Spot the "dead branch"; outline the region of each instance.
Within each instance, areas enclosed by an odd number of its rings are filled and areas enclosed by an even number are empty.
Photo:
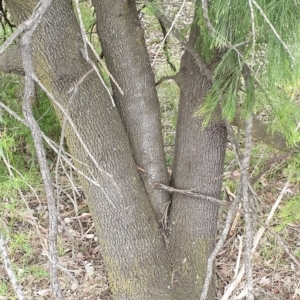
[[[14,290],[19,300],[26,300],[26,298],[18,282],[14,272],[10,261],[9,256],[6,245],[5,241],[2,235],[0,233],[0,252],[1,252],[5,268],[8,275],[12,284]]]
[[[25,120],[29,126],[37,153],[41,173],[43,180],[48,204],[49,216],[49,243],[50,265],[50,282],[52,291],[55,298],[59,300],[63,300],[64,298],[61,291],[58,278],[57,269],[58,258],[57,255],[57,211],[55,198],[50,175],[50,171],[47,163],[45,149],[43,145],[42,133],[33,115],[32,108],[32,102],[35,96],[34,68],[31,53],[32,37],[44,14],[45,14],[52,3],[52,0],[44,0],[39,2],[33,12],[32,17],[28,20],[32,20],[32,24],[24,34],[21,40],[22,50],[22,57],[25,74],[25,90],[23,104],[23,112]]]
[[[170,76],[164,76],[159,79],[155,84],[156,86],[160,85],[163,81],[172,79],[174,80],[176,79],[176,75],[172,75]]]
[[[200,199],[209,201],[218,205],[227,207],[231,205],[233,203],[228,201],[223,201],[219,199],[205,195],[202,194],[196,191],[194,190],[196,189],[190,190],[183,190],[179,189],[169,186],[167,186],[161,183],[155,182],[154,185],[159,188],[163,190],[167,191],[171,193],[176,193],[189,196],[192,197],[198,198]]]
[[[259,179],[269,171],[274,165],[275,164],[280,164],[284,162],[291,156],[293,152],[287,152],[289,153],[279,154],[272,158],[264,164],[264,168],[252,179],[252,184],[256,183]]]
[[[238,195],[238,196],[237,196],[231,204],[228,211],[221,236],[218,242],[210,256],[207,262],[207,267],[206,276],[203,288],[201,293],[200,300],[205,300],[208,292],[211,279],[213,272],[213,265],[216,258],[219,252],[223,246],[225,242],[231,227],[232,220],[234,217],[236,213],[238,205],[241,199],[241,194],[239,190]]]
[[[225,292],[221,299],[222,300],[228,300],[230,296],[236,287],[237,287],[245,273],[245,264],[243,264],[237,275],[237,277],[226,287]],[[280,192],[265,222],[264,223],[268,226],[275,213],[280,203],[288,188],[289,184],[289,180],[288,180]],[[253,254],[257,248],[258,244],[266,229],[262,226],[257,232],[255,235],[253,245],[251,252]]]
[[[290,258],[298,267],[300,270],[300,263],[299,259],[297,259],[290,248],[287,244],[281,237],[280,235],[275,232],[267,225],[259,221],[257,222],[268,231],[278,242],[284,249],[286,253]]]
[[[254,300],[253,287],[252,264],[252,257],[251,252],[253,241],[253,230],[254,224],[252,216],[252,208],[251,200],[252,196],[250,195],[249,188],[250,183],[249,180],[249,173],[250,161],[252,145],[252,127],[253,121],[251,116],[246,122],[245,135],[245,147],[244,154],[242,162],[241,177],[242,198],[243,206],[245,212],[244,216],[245,220],[246,238],[245,253],[245,266],[247,278],[247,300]]]

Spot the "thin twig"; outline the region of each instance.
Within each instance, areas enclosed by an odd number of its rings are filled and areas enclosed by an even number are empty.
[[[17,190],[27,209],[27,213],[29,214],[30,218],[30,219],[25,218],[24,220],[30,224],[35,227],[36,232],[40,239],[42,248],[43,248],[43,252],[48,258],[51,262],[51,258],[48,251],[46,246],[43,241],[44,240],[43,236],[45,236],[40,232],[43,231],[43,233],[47,233],[45,229],[40,225],[38,225],[36,221],[28,204],[28,202],[25,198],[20,188],[17,189]],[[13,172],[11,171],[14,170],[25,182],[25,179],[23,175],[16,169],[12,166],[6,158],[2,152],[1,156],[7,168],[10,177],[13,178],[15,177]],[[69,278],[71,278],[73,281],[78,283],[76,278],[71,274],[70,275],[70,271],[63,267],[59,265],[56,266],[59,268],[67,274]],[[31,185],[26,182],[26,184],[30,189],[38,200],[40,204],[41,203],[37,194],[35,190]],[[20,216],[25,217],[18,212],[17,212]]]
[[[228,120],[225,120],[225,123],[226,127],[230,142],[232,145],[236,157],[237,163],[238,163],[241,170],[242,166],[241,161],[242,159],[242,155],[240,151],[239,145],[238,145],[236,137],[231,124],[230,124]]]
[[[276,233],[267,225],[263,223],[258,221],[258,223],[262,226],[272,235],[274,236],[277,241],[284,249],[286,253],[290,258],[298,267],[300,270],[300,263],[299,259],[297,259],[290,248],[287,244],[281,237],[280,235]]]
[[[251,66],[254,66],[255,52],[256,37],[255,30],[255,17],[253,8],[252,4],[252,0],[248,0],[249,4],[251,20],[252,30],[252,53]]]
[[[195,51],[194,47],[189,44],[181,34],[177,28],[173,27],[171,32],[174,37],[178,40],[182,47],[190,53],[194,59],[199,68],[200,71],[207,79],[212,80],[213,75],[211,70],[210,70],[204,62],[199,54]],[[156,8],[155,13],[156,16],[163,25],[167,28],[171,28],[172,24],[172,22],[167,18],[165,16],[160,10]]]
[[[224,225],[224,230],[223,228],[222,234],[218,242],[210,256],[207,262],[207,271],[205,280],[203,288],[201,293],[200,300],[205,300],[208,292],[213,272],[213,267],[215,259],[223,246],[230,230],[232,220],[236,213],[237,207],[241,199],[241,194],[242,193],[238,192],[238,195],[234,200],[229,208]]]
[[[88,45],[98,61],[107,73],[112,81],[116,86],[121,94],[121,95],[125,94],[117,82],[107,68],[102,62],[102,61],[91,43],[88,38],[84,27],[83,21],[79,4],[79,0],[75,0],[76,8],[79,20],[79,21],[81,32],[82,37],[84,45],[84,48],[82,52],[83,56],[87,62],[91,65],[98,76],[101,82],[108,93],[111,100],[113,106],[115,106],[114,100],[109,89],[105,83],[97,67],[94,62],[90,59],[88,52]]]
[[[197,189],[189,190],[183,190],[179,189],[169,186],[165,185],[161,183],[155,182],[154,185],[159,188],[163,190],[167,191],[171,193],[176,193],[185,195],[201,199],[209,201],[218,205],[227,207],[231,205],[233,203],[228,201],[223,201],[219,199],[205,195],[202,194],[195,191]]]
[[[221,299],[222,300],[228,300],[230,296],[240,282],[243,277],[245,273],[245,264],[243,264],[236,278],[226,287],[225,292]],[[266,225],[270,225],[269,224],[275,213],[282,199],[288,188],[289,184],[289,178],[288,180],[282,189],[277,198],[265,222]],[[251,252],[253,254],[257,248],[258,244],[266,229],[262,226],[257,232],[254,238],[253,245]]]
[[[37,153],[41,173],[43,180],[48,204],[49,216],[49,244],[50,266],[50,279],[51,289],[55,298],[59,300],[63,300],[64,298],[60,288],[58,277],[57,268],[58,257],[57,256],[57,209],[51,179],[49,167],[47,163],[45,149],[43,145],[43,141],[41,131],[33,115],[32,108],[32,102],[35,96],[34,70],[32,56],[31,52],[32,48],[32,37],[38,25],[41,21],[43,16],[51,5],[53,0],[44,0],[39,2],[35,9],[31,18],[36,20],[29,29],[25,32],[21,40],[22,50],[22,57],[25,74],[25,88],[23,104],[23,113],[26,121],[29,126]]]
[[[181,13],[185,5],[186,0],[183,0],[182,4],[178,12],[175,16],[173,21],[170,27],[159,47],[157,51],[151,64],[152,67],[155,63],[160,51],[163,46],[165,42],[172,30],[175,25],[175,24]]]
[[[237,258],[236,265],[234,272],[234,276],[233,278],[235,279],[237,277],[240,264],[242,254],[243,246],[243,240],[242,236],[238,235],[239,243],[239,249]]]
[[[26,298],[18,282],[14,272],[10,261],[9,256],[4,238],[1,233],[0,236],[0,252],[2,256],[5,268],[8,275],[11,283],[16,294],[19,300],[26,300]]]
[[[159,79],[155,84],[156,86],[160,85],[163,81],[173,79],[171,80],[175,80],[176,76],[177,75],[171,75],[167,76],[164,76]]]
[[[253,287],[252,264],[252,259],[251,250],[253,242],[253,224],[251,208],[251,201],[249,193],[249,173],[250,161],[252,145],[252,126],[253,124],[252,115],[247,121],[246,119],[245,136],[245,145],[244,156],[242,162],[241,179],[243,206],[245,212],[244,216],[245,222],[246,235],[245,256],[245,264],[247,279],[247,300],[254,300]]]
[[[91,183],[98,187],[101,187],[100,183],[94,178],[89,177],[88,175],[78,169],[70,160],[71,159],[75,160],[78,164],[84,165],[84,163],[76,159],[66,152],[63,152],[66,154],[60,157],[66,162],[68,166],[76,171],[79,175],[84,177],[86,179]],[[17,120],[27,127],[29,127],[29,126],[25,120],[20,117],[13,111],[3,103],[1,101],[0,103],[0,107],[2,107],[3,108]],[[45,141],[52,150],[57,154],[59,153],[59,146],[42,132],[42,136]]]
[[[285,162],[285,160],[289,158],[291,156],[292,152],[287,153],[281,154],[275,156],[265,163],[263,168],[252,180],[252,184],[256,183],[258,180],[272,168],[274,164],[279,163],[279,164]]]

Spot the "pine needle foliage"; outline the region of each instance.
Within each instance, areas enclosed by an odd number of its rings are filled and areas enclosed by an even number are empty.
[[[210,117],[217,105],[221,105],[223,117],[232,120],[238,106],[245,118],[257,110],[266,112],[269,117],[271,131],[276,129],[281,131],[287,139],[288,143],[292,145],[300,141],[300,137],[296,127],[300,116],[300,112],[295,95],[299,89],[300,77],[299,53],[300,45],[300,0],[287,1],[283,0],[251,0],[243,2],[228,0],[209,0],[208,14],[211,25],[207,20],[200,0],[199,4],[199,24],[201,42],[198,51],[206,63],[214,59],[218,59],[218,65],[214,71],[214,80],[212,88],[198,113],[206,118],[204,123],[207,125]],[[246,75],[251,81],[245,80],[245,64],[248,69]]]

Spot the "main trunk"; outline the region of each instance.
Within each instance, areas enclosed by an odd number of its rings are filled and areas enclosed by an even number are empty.
[[[55,0],[34,35],[32,48],[35,68],[38,78],[57,101],[54,105],[61,122],[64,118],[59,105],[68,113],[74,125],[69,120],[64,132],[70,152],[77,163],[77,168],[92,180],[88,180],[81,175],[80,179],[85,195],[88,200],[98,234],[101,250],[107,269],[111,289],[115,299],[170,299],[169,292],[170,276],[171,272],[167,253],[161,233],[135,162],[132,156],[128,139],[117,110],[112,104],[106,90],[94,71],[83,80],[81,79],[91,70],[91,66],[85,61],[82,54],[83,44],[78,24],[69,0]],[[15,20],[21,23],[38,1],[16,1],[10,0],[7,4]],[[24,10],[25,5],[29,10]],[[78,136],[82,139],[81,143]]]

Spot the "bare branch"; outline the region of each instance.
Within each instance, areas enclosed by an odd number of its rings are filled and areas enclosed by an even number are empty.
[[[228,300],[230,296],[234,290],[240,282],[245,273],[245,264],[243,264],[237,276],[226,288],[224,295],[222,296],[221,300]],[[288,188],[289,184],[289,180],[288,180],[280,192],[265,222],[266,225],[270,225],[269,224],[275,213],[280,203]],[[253,245],[251,252],[253,254],[257,248],[258,244],[266,229],[262,226],[257,232],[254,238]]]
[[[88,175],[81,171],[71,162],[69,158],[75,159],[78,164],[82,164],[84,163],[72,157],[69,153],[65,152],[64,151],[65,155],[64,155],[59,158],[62,158],[67,164],[70,168],[74,169],[77,173],[85,178],[90,182],[96,186],[101,187],[100,183],[96,180],[94,178],[90,178]],[[0,102],[0,107],[2,107],[3,108],[17,120],[23,124],[27,127],[29,127],[29,126],[26,121],[21,118],[14,112],[2,102]],[[42,136],[45,141],[52,150],[57,154],[59,153],[59,146],[42,132]]]
[[[175,80],[176,76],[177,75],[171,75],[169,76],[164,76],[159,79],[155,84],[156,86],[160,85],[163,81],[172,79]]]
[[[222,232],[221,236],[218,242],[210,256],[207,262],[207,272],[203,288],[201,293],[200,300],[205,300],[208,292],[213,272],[213,265],[216,258],[219,252],[223,246],[225,242],[231,227],[231,223],[234,216],[235,216],[238,205],[241,199],[241,193],[238,193],[238,195],[234,200],[231,205],[227,213],[226,219],[224,224],[224,228]]]
[[[26,121],[29,126],[37,153],[37,155],[40,167],[40,171],[43,179],[48,204],[49,216],[49,235],[50,269],[50,280],[51,288],[55,298],[59,300],[63,300],[64,298],[61,291],[58,278],[57,269],[57,264],[58,260],[57,255],[57,209],[50,175],[50,171],[47,163],[45,150],[43,144],[41,131],[33,115],[32,108],[32,103],[35,96],[34,69],[31,53],[32,37],[34,32],[41,21],[43,16],[46,12],[52,3],[52,0],[44,0],[39,2],[34,11],[31,19],[35,20],[24,34],[21,40],[22,50],[22,56],[25,74],[25,90],[23,104],[23,113]]]
[[[253,242],[253,220],[251,216],[253,212],[251,206],[251,197],[249,193],[249,173],[250,161],[252,145],[252,133],[251,135],[253,121],[251,115],[246,122],[245,135],[245,145],[244,156],[242,161],[241,178],[242,195],[243,203],[243,207],[245,212],[244,216],[245,220],[246,238],[245,255],[245,265],[247,277],[247,300],[254,300],[253,287],[252,264],[252,259],[251,250]]]
[[[185,195],[193,197],[198,198],[212,202],[220,206],[230,206],[232,202],[224,201],[220,200],[216,198],[207,196],[197,192],[197,189],[189,190],[183,190],[179,189],[169,186],[167,186],[161,183],[155,182],[154,185],[159,188],[163,190],[167,191],[171,193],[175,192],[176,193]]]
[[[155,63],[160,51],[163,46],[165,42],[172,30],[175,25],[176,22],[179,17],[181,12],[183,9],[185,5],[186,0],[183,0],[182,4],[178,12],[175,16],[173,21],[170,27],[159,47],[157,51],[151,64],[152,67]]]
[[[5,242],[4,238],[3,237],[1,233],[0,235],[0,252],[2,256],[5,268],[8,275],[12,284],[14,290],[19,300],[26,300],[26,298],[18,282],[14,272],[10,261],[9,256]]]
[[[171,32],[174,37],[180,42],[181,46],[191,54],[198,66],[201,72],[207,79],[212,80],[212,73],[208,68],[204,62],[201,57],[189,43],[183,38],[181,34],[177,29],[177,28],[173,27]],[[164,14],[158,9],[157,10],[156,8],[155,13],[156,16],[159,20],[165,27],[170,29],[172,26],[172,22],[166,18]]]
[[[100,64],[104,69],[107,73],[112,81],[116,86],[121,94],[121,95],[125,94],[117,82],[107,68],[105,64],[102,63],[102,61],[94,48],[94,47],[89,40],[86,34],[83,22],[79,5],[79,0],[75,0],[76,8],[78,14],[81,33],[84,45],[84,48],[82,52],[84,59],[92,66],[99,78],[104,87],[108,93],[111,100],[113,106],[115,106],[114,100],[109,89],[105,83],[97,67],[93,61],[90,58],[88,54],[88,46],[95,56]]]

